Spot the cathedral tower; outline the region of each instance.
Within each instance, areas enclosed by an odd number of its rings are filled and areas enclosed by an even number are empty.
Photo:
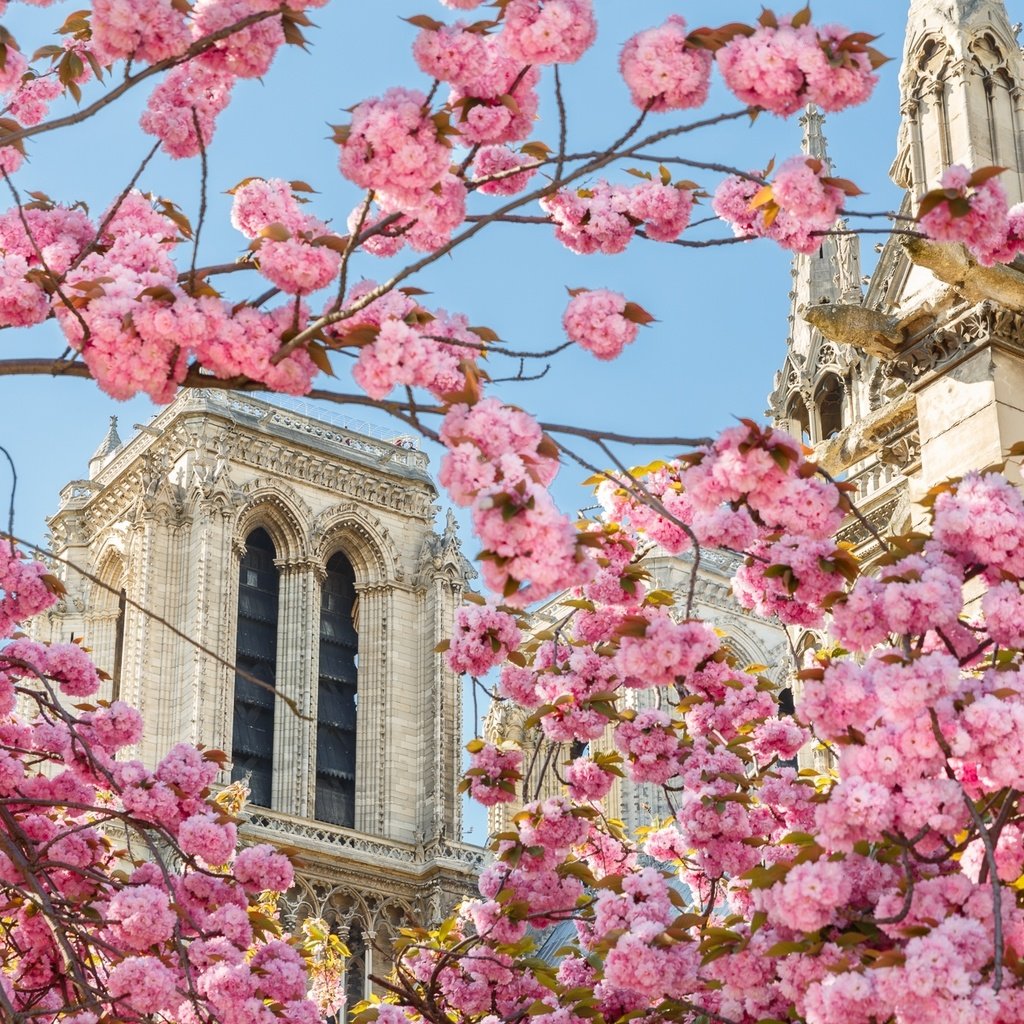
[[[435,533],[436,490],[412,439],[314,418],[302,411],[213,390],[188,390],[123,444],[114,423],[89,464],[89,479],[67,484],[49,526],[68,594],[53,613],[34,624],[41,640],[81,634],[110,678],[104,697],[124,699],[142,710],[147,730],[136,754],[150,764],[181,740],[225,750],[234,764],[231,778],[247,777],[251,793],[243,839],[282,843],[294,850],[299,888],[292,910],[327,917],[353,949],[349,995],[360,998],[375,952],[408,918],[437,919],[472,886],[480,851],[460,843],[461,683],[433,649],[447,634],[471,570],[460,551],[454,523]]]
[[[770,400],[780,422],[784,421],[792,434],[810,445],[834,435],[855,416],[850,378],[851,352],[824,339],[821,332],[804,319],[804,313],[814,306],[832,303],[858,303],[861,298],[861,281],[859,239],[851,234],[822,237],[820,248],[814,254],[798,254],[793,261],[787,357]],[[815,107],[809,106],[800,120],[803,131],[802,153],[831,167],[824,132],[824,115]]]

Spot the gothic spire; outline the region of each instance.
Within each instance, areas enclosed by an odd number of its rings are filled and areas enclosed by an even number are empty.
[[[819,252],[809,255],[799,254],[793,259],[789,348],[807,365],[812,359],[817,339],[815,330],[805,322],[801,314],[808,306],[824,303],[858,303],[861,297],[859,240],[855,236],[823,237]],[[816,107],[809,104],[800,120],[803,130],[803,152],[831,167],[824,130],[824,114]],[[814,368],[806,365],[808,373]]]
[[[819,108],[812,104],[809,104],[800,120],[803,130],[803,137],[802,152],[808,156],[819,159],[824,163],[829,164],[827,149],[827,142],[824,135],[824,115]]]
[[[1021,158],[1021,122],[1013,96],[1024,82],[1024,63],[1004,0],[911,0],[900,79],[901,119],[896,159],[891,170],[893,180],[917,197],[936,185],[943,170],[956,162],[972,168],[995,165],[1009,168],[1000,178],[1013,204],[1024,197],[1024,165]]]
[[[111,457],[123,444],[117,430],[117,417],[112,415],[110,419],[109,426],[105,436],[89,461],[89,475],[92,479],[104,467]]]

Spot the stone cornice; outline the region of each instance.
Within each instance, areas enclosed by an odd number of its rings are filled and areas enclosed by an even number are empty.
[[[360,876],[377,880],[386,875],[390,889],[396,880],[401,880],[412,889],[421,885],[439,872],[458,878],[473,879],[483,866],[485,851],[467,844],[440,839],[421,845],[405,844],[356,832],[329,824],[261,810],[250,812],[242,831],[243,836],[262,839],[295,848],[307,870],[323,871],[324,877]]]

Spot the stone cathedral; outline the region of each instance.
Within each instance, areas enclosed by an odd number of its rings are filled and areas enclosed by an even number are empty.
[[[371,435],[250,398],[211,390],[188,390],[123,444],[114,424],[89,464],[88,478],[67,484],[50,524],[54,553],[89,574],[61,567],[69,595],[35,630],[42,640],[82,635],[110,679],[105,697],[119,697],[141,708],[148,730],[137,754],[150,763],[181,739],[224,750],[233,762],[232,778],[248,777],[250,793],[244,839],[284,844],[294,854],[299,888],[291,912],[325,916],[353,951],[346,980],[350,1003],[362,997],[369,974],[387,969],[373,944],[386,948],[397,926],[440,918],[472,887],[482,851],[460,843],[461,683],[433,650],[446,633],[472,570],[461,553],[453,521],[435,532],[436,493],[423,455],[406,436]]]

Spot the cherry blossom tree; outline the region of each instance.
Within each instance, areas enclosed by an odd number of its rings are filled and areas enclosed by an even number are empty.
[[[483,805],[525,799],[471,900],[437,930],[404,932],[385,993],[359,1011],[366,1023],[651,1021],[840,1024],[985,1020],[1006,1024],[1024,1019],[1024,910],[1017,904],[1024,870],[1024,703],[1020,686],[1024,502],[1001,476],[972,474],[934,495],[932,534],[878,540],[888,553],[873,576],[833,537],[851,502],[791,437],[746,420],[716,439],[642,438],[542,421],[505,401],[485,365],[550,358],[571,344],[613,360],[653,315],[612,289],[573,289],[562,321],[568,341],[551,351],[519,351],[464,316],[426,303],[415,276],[492,224],[542,224],[576,254],[617,254],[638,243],[699,247],[767,238],[794,252],[814,252],[859,190],[807,155],[756,171],[650,149],[764,113],[786,118],[810,103],[834,112],[867,99],[882,61],[868,34],[813,22],[810,11],[695,29],[678,16],[639,30],[623,45],[619,70],[638,113],[598,152],[571,152],[560,69],[581,59],[598,32],[592,0],[499,0],[472,22],[414,15],[413,57],[433,84],[356,99],[349,122],[333,129],[340,174],[364,192],[339,234],[305,182],[250,178],[235,186],[232,223],[250,245],[244,260],[203,265],[197,258],[206,209],[207,153],[236,80],[267,75],[280,46],[301,41],[320,0],[100,0],[59,27],[60,42],[28,55],[8,32],[0,36],[0,169],[14,203],[0,218],[0,326],[11,330],[54,320],[68,343],[61,359],[0,358],[0,372],[91,377],[108,395],[169,401],[182,385],[282,392],[381,408],[444,447],[440,481],[473,519],[489,600],[459,612],[448,657],[455,671],[499,674],[498,698],[517,702],[561,755],[612,731],[616,751],[558,763],[566,795],[539,802],[522,792],[521,751],[475,741],[465,788]],[[131,707],[95,700],[98,677],[81,645],[38,645],[13,630],[53,599],[54,581],[18,551],[12,529],[0,548],[0,634],[0,817],[0,1008],[14,1021],[312,1021],[333,1008],[338,949],[313,921],[307,941],[280,938],[271,898],[291,885],[288,863],[268,848],[237,849],[234,795],[210,793],[221,755],[178,746],[154,770],[116,756],[138,738],[141,722]],[[151,90],[139,125],[169,157],[197,162],[204,197],[194,226],[176,204],[140,191],[145,162],[98,217],[18,186],[34,137],[79,123],[141,88]],[[693,619],[693,598],[649,589],[641,558],[653,543],[674,554],[716,546],[743,554],[735,593],[752,612],[827,634],[830,645],[805,669],[796,718],[781,717],[772,685],[729,655],[711,626]],[[1024,250],[1024,213],[1009,208],[995,168],[952,167],[902,231],[967,246],[980,263],[1009,262]],[[577,436],[599,445],[604,466],[591,466],[603,515],[578,525],[555,506],[550,486]],[[662,787],[674,815],[643,836],[626,836],[600,803],[620,775]],[[731,232],[709,240],[687,238],[701,187],[669,168],[719,177],[710,206]],[[550,636],[526,630],[525,607],[568,589],[566,618]],[[556,964],[537,959],[535,930],[568,920],[575,928]],[[407,257],[384,281],[349,282],[354,259]],[[612,445],[662,442],[666,459],[631,471]],[[554,87],[553,148],[535,137],[542,82]],[[787,764],[811,741],[828,751],[835,770],[798,771]],[[351,356],[354,392],[314,385]],[[720,75],[736,106],[703,113],[713,75]],[[78,110],[51,116],[50,104],[70,95]],[[459,13],[480,8],[480,0],[442,0]],[[651,691],[637,712],[632,691]]]
[[[177,743],[154,769],[116,755],[142,738],[142,716],[123,701],[84,703],[99,691],[100,675],[80,643],[41,645],[14,631],[18,622],[53,605],[62,587],[40,562],[28,562],[6,537],[0,544],[0,633],[13,637],[0,652],[0,1009],[8,1021],[62,1020],[77,1023],[150,1020],[153,1014],[177,1021],[282,1021],[313,1024],[339,1008],[343,948],[320,921],[307,921],[304,937],[289,939],[279,924],[276,899],[293,885],[291,862],[267,844],[237,849],[237,822],[246,792],[238,783],[213,796],[211,787],[226,756]]]

